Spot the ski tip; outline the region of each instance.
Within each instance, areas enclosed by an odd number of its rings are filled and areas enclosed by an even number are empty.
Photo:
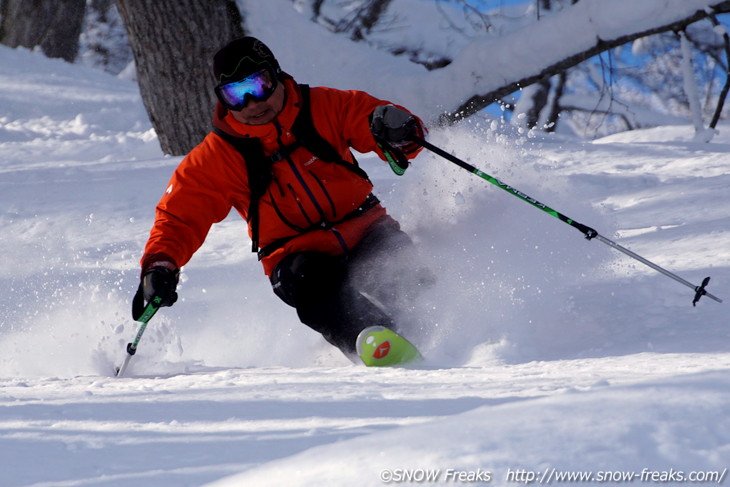
[[[422,360],[422,356],[415,346],[406,339],[394,331],[383,326],[372,326],[362,330],[358,336],[356,346],[357,352],[364,365],[377,367],[403,365],[411,365]]]

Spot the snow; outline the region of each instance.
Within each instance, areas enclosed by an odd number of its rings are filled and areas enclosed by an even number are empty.
[[[154,316],[124,379],[111,377],[137,327],[130,317],[131,300],[138,282],[138,261],[152,221],[154,207],[179,159],[162,155],[133,83],[90,68],[47,59],[29,50],[0,47],[0,288],[0,462],[4,487],[99,486],[383,485],[385,481],[439,485],[528,483],[582,471],[612,481],[633,473],[638,483],[677,479],[678,472],[722,484],[730,464],[730,335],[725,308],[730,297],[730,130],[723,124],[711,143],[698,143],[690,124],[623,133],[589,142],[563,136],[526,133],[486,118],[431,132],[432,142],[695,284],[711,275],[709,291],[727,302],[720,304],[705,298],[692,307],[693,291],[596,241],[588,241],[567,225],[432,154],[424,153],[402,178],[370,155],[361,158],[385,204],[414,238],[440,281],[403,314],[404,323],[428,359],[420,367],[380,370],[354,365],[298,321],[294,312],[274,296],[249,246],[244,224],[234,215],[214,228],[202,249],[184,269],[179,302]],[[298,80],[318,84],[335,75],[282,53]],[[367,71],[351,70],[350,78],[367,89]],[[308,27],[292,28],[288,34],[309,36]],[[345,62],[342,52],[331,52],[332,63]],[[343,87],[350,64],[337,73]],[[311,42],[332,42],[322,32]]]

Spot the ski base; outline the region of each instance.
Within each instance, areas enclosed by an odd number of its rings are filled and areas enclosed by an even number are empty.
[[[362,330],[358,336],[356,347],[359,357],[366,366],[373,367],[393,366],[400,365],[413,364],[422,360],[422,356],[415,346],[406,339],[388,328],[381,326],[372,326]]]

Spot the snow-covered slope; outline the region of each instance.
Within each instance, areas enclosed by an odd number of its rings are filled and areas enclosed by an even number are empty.
[[[244,224],[234,216],[218,225],[183,273],[180,302],[154,317],[124,380],[111,377],[136,329],[128,314],[138,278],[137,262],[151,224],[154,206],[179,159],[162,156],[133,84],[96,71],[50,60],[25,50],[0,49],[0,269],[0,465],[4,486],[241,485],[382,485],[383,481],[430,475],[436,484],[453,484],[458,470],[499,486],[542,474],[554,481],[565,472],[637,474],[635,482],[656,472],[719,472],[730,467],[730,337],[725,306],[705,298],[692,308],[692,291],[596,241],[587,242],[579,232],[439,158],[425,153],[401,179],[373,157],[361,158],[388,208],[414,237],[440,281],[402,317],[428,358],[418,369],[373,370],[351,364],[295,319],[295,313],[276,299],[249,248]],[[591,143],[563,138],[519,135],[497,123],[484,122],[433,132],[431,140],[510,184],[692,282],[711,276],[710,292],[730,299],[729,135],[726,126],[711,144],[694,144],[690,127],[668,127],[617,135]]]

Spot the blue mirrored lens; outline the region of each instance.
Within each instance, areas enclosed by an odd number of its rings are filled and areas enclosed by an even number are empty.
[[[266,100],[273,92],[273,84],[270,76],[268,70],[262,70],[242,80],[226,84],[219,87],[219,93],[228,105],[232,107],[243,107],[246,101],[246,97],[252,97],[259,100]]]

